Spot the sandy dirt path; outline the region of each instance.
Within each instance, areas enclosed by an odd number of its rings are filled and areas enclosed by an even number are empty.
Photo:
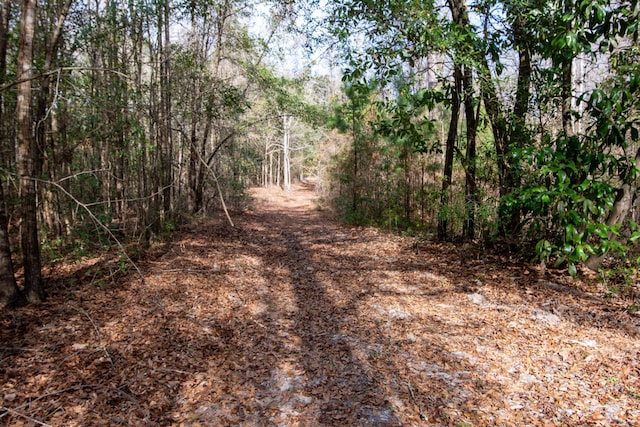
[[[289,195],[279,190],[253,189],[251,207],[236,217],[234,229],[221,221],[207,221],[179,231],[156,257],[139,263],[146,278],[144,284],[133,274],[122,280],[92,279],[89,284],[66,284],[44,306],[3,313],[0,335],[0,425],[92,425],[329,426],[517,426],[640,425],[640,389],[638,321],[613,302],[538,273],[535,269],[465,247],[415,241],[371,229],[342,226],[317,210],[312,186],[297,185]]]

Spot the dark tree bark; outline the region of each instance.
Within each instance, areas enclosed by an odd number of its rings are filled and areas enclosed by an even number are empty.
[[[561,108],[562,128],[565,137],[573,136],[572,98],[573,84],[573,55],[569,55],[560,53],[561,81],[561,86],[560,90],[561,94]],[[563,4],[563,9],[565,14],[573,13],[574,5],[572,0],[565,0]],[[566,33],[569,34],[572,30],[573,24],[571,20],[567,20],[566,24]]]
[[[462,93],[462,99],[457,101],[464,105],[466,129],[466,154],[463,161],[465,172],[465,204],[466,216],[463,228],[463,235],[469,239],[475,238],[475,213],[478,200],[476,180],[476,145],[478,121],[475,106],[475,94],[473,72],[473,66],[467,63],[459,66],[460,69],[456,78],[460,80],[458,91],[458,98]],[[449,5],[453,22],[461,32],[471,31],[466,0],[450,0]],[[466,49],[473,49],[473,46],[465,46]]]
[[[40,87],[37,98],[34,121],[37,125],[35,132],[35,174],[42,176],[47,175],[54,181],[58,175],[58,169],[61,165],[59,154],[67,148],[53,142],[53,135],[57,135],[52,124],[52,113],[47,120],[47,108],[51,103],[53,95],[51,88],[52,74],[46,74],[40,80]],[[49,37],[45,40],[44,53],[44,72],[52,71],[62,35],[64,24],[71,5],[71,0],[65,0],[59,12],[54,25],[50,30]],[[59,236],[62,232],[61,223],[58,215],[59,211],[53,192],[44,188],[41,194],[41,218],[49,231],[55,231]],[[45,152],[50,152],[50,158],[45,157]],[[56,13],[52,11],[46,13]]]
[[[0,308],[22,305],[25,301],[24,297],[17,286],[15,279],[10,250],[10,242],[9,242],[7,218],[5,210],[3,187],[0,182]]]
[[[511,5],[507,11],[513,22],[513,43],[518,55],[518,69],[516,95],[512,112],[504,112],[491,76],[486,55],[482,57],[483,68],[481,80],[483,103],[492,128],[497,159],[500,201],[499,212],[499,232],[502,237],[514,236],[520,229],[520,211],[509,206],[505,202],[506,197],[520,186],[519,161],[513,154],[518,150],[528,145],[529,136],[526,130],[526,122],[529,109],[531,78],[532,73],[531,54],[532,37],[527,26],[526,15],[521,7]],[[488,31],[485,24],[485,36]]]
[[[353,144],[353,167],[352,190],[352,213],[355,215],[359,207],[358,205],[359,195],[358,175],[359,171],[358,169],[359,151],[359,139],[356,126],[356,110],[353,104],[355,101],[351,99],[352,105],[352,115],[351,119]]]
[[[463,72],[460,65],[454,65],[454,84],[451,94],[451,117],[447,137],[445,151],[445,158],[439,216],[438,221],[438,238],[442,240],[446,240],[448,236],[448,217],[449,197],[450,187],[452,183],[453,163],[454,154],[458,132],[458,126],[461,104],[460,96],[462,89]]]
[[[619,189],[615,201],[606,221],[606,225],[611,227],[617,224],[622,224],[628,215],[632,210],[634,196],[637,190],[637,185],[635,184],[635,180],[627,179],[628,182],[625,182]],[[600,268],[604,259],[604,255],[591,255],[585,263],[588,268],[595,271]],[[637,168],[640,163],[640,149],[638,149],[635,158],[635,164]],[[616,237],[610,232],[608,238],[613,239]]]
[[[448,217],[449,197],[450,187],[452,183],[453,163],[453,159],[456,148],[456,142],[458,135],[458,124],[462,103],[463,89],[463,85],[468,84],[465,79],[471,75],[465,75],[467,70],[466,65],[464,70],[457,57],[454,60],[454,83],[451,93],[451,116],[445,150],[445,164],[444,164],[442,189],[438,222],[438,238],[445,241],[448,237]],[[465,0],[449,0],[449,6],[454,24],[461,30],[465,27],[463,20],[466,15],[466,5]],[[468,88],[464,86],[465,92]]]
[[[526,129],[526,120],[529,109],[531,78],[532,73],[531,54],[531,35],[525,20],[525,15],[520,8],[512,8],[509,13],[513,15],[513,31],[514,43],[519,59],[516,94],[513,110],[510,143],[506,148],[504,155],[506,168],[504,180],[505,186],[500,193],[505,196],[521,186],[520,167],[518,157],[513,155],[515,150],[519,150],[529,145],[529,135]],[[501,229],[504,236],[515,235],[521,230],[521,211],[516,208],[509,208],[503,203],[501,207]]]
[[[24,302],[24,297],[17,286],[15,279],[10,249],[10,244],[8,232],[8,222],[5,208],[4,193],[1,181],[0,183],[0,308],[17,305]],[[6,74],[6,64],[7,40],[9,27],[10,5],[10,1],[4,0],[0,5],[0,84],[4,83]],[[0,124],[4,119],[4,114],[3,103],[0,99]],[[0,135],[3,139],[5,135]]]
[[[173,153],[172,116],[171,85],[171,57],[170,16],[171,7],[170,0],[166,0],[162,5],[164,41],[161,53],[162,61],[160,67],[160,91],[162,115],[163,119],[162,128],[162,137],[166,152],[162,164],[162,192],[164,217],[172,215],[173,203]]]
[[[27,300],[32,303],[42,302],[45,298],[45,294],[42,280],[36,204],[35,165],[35,144],[33,130],[31,103],[32,89],[33,44],[36,22],[36,0],[23,0],[20,27],[20,38],[17,62],[18,78],[21,82],[17,85],[17,121],[18,133],[17,156],[17,167],[20,187],[19,191],[21,207],[21,242],[24,266],[24,290]]]
[[[475,107],[472,69],[467,64],[465,67],[463,80],[464,86],[464,99],[466,126],[466,141],[467,145],[466,149],[465,172],[465,194],[466,216],[464,230],[465,237],[471,240],[475,238],[475,220],[476,208],[478,204],[478,195],[476,179],[477,159],[476,148],[477,140],[478,117]]]

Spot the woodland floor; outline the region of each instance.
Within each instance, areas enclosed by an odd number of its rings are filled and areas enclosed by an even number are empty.
[[[35,425],[336,426],[540,426],[640,425],[640,319],[627,313],[622,304],[602,298],[600,290],[468,247],[414,241],[371,229],[342,226],[316,208],[312,187],[298,186],[288,195],[278,190],[253,190],[251,208],[235,216],[236,228],[214,219],[176,232],[171,240],[138,264],[145,277],[144,284],[134,272],[120,276],[90,259],[57,265],[47,271],[53,290],[46,304],[0,313],[0,425]]]

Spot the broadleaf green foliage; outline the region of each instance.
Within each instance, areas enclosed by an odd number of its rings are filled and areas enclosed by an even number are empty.
[[[373,2],[366,0],[338,0],[333,2],[331,22],[334,33],[343,44],[347,69],[344,75],[351,88],[366,87],[369,100],[375,91],[377,100],[367,107],[372,114],[348,117],[349,103],[336,108],[335,127],[356,133],[369,126],[375,133],[376,152],[385,157],[379,163],[382,172],[396,171],[396,180],[401,181],[403,147],[411,147],[412,152],[427,153],[438,151],[440,142],[429,139],[435,125],[427,113],[436,110],[444,111],[439,120],[445,119],[452,93],[452,76],[440,76],[436,92],[418,68],[433,55],[471,71],[481,95],[474,99],[481,125],[492,126],[495,157],[483,159],[496,165],[482,168],[497,170],[501,200],[496,201],[498,226],[489,228],[504,230],[512,226],[515,239],[528,237],[537,243],[536,251],[538,258],[566,265],[572,274],[577,272],[576,265],[593,255],[608,253],[625,254],[637,237],[626,239],[630,232],[628,223],[605,225],[622,185],[634,185],[637,174],[635,159],[639,141],[640,57],[637,46],[639,14],[638,0],[624,0],[614,4],[604,0],[491,0],[467,5],[472,16],[471,25],[457,25],[431,1],[391,0]],[[586,61],[603,62],[603,52],[607,53],[610,76],[581,92],[571,67],[579,57]],[[531,61],[531,70],[514,68],[504,58],[525,52]],[[463,134],[458,130],[457,154],[465,147]],[[402,204],[389,201],[385,213]],[[519,229],[508,217],[523,220]],[[517,93],[499,93],[505,86]],[[347,94],[348,102],[354,103],[353,94]],[[468,101],[469,90],[460,95]],[[490,188],[492,182],[479,183]]]
[[[536,247],[538,257],[544,260],[554,258],[557,264],[567,263],[570,273],[576,274],[575,264],[586,260],[589,256],[610,253],[626,254],[629,245],[636,240],[635,231],[627,241],[621,237],[622,224],[606,225],[605,219],[612,208],[620,185],[635,182],[638,170],[635,160],[639,140],[640,76],[637,45],[627,49],[620,49],[611,56],[610,65],[614,71],[611,77],[589,92],[582,94],[586,107],[583,119],[589,124],[584,134],[571,136],[561,135],[554,139],[548,136],[540,148],[529,147],[521,155],[533,172],[530,181],[513,195],[512,203],[519,205],[528,219],[531,233],[540,239]],[[637,9],[632,13],[624,6],[611,8],[598,1],[582,1],[572,16],[562,15],[561,22],[572,20],[575,27],[582,28],[579,38],[572,32],[557,35],[550,45],[558,49],[560,55],[571,55],[591,49],[591,42],[608,48],[619,37],[637,38],[637,24],[630,21],[638,15],[636,1],[628,3]]]

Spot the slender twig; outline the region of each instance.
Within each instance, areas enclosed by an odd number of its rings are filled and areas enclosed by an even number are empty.
[[[215,269],[217,268],[209,269],[194,269],[186,268],[182,269],[178,268],[179,269],[165,269],[159,270],[165,273],[172,272],[176,272],[197,273],[222,273],[221,269]]]
[[[128,79],[132,79],[128,75],[116,70],[104,68],[88,67],[61,67],[59,68],[34,75],[27,78],[18,79],[0,86],[0,93],[2,93],[13,87],[25,82],[36,80],[48,76],[61,73],[63,71],[98,71],[109,72],[117,75],[123,78]]]
[[[111,199],[108,201],[103,201],[93,202],[85,204],[87,207],[98,206],[103,205],[109,203],[124,202],[128,203],[129,202],[138,202],[148,200],[160,194],[174,185],[168,185],[161,188],[157,191],[148,195],[143,197],[131,198],[115,199]]]
[[[5,414],[4,414],[0,414],[0,418],[4,416],[4,415],[8,413],[24,418],[31,422],[41,426],[45,426],[50,427],[52,426],[27,415],[20,412],[16,410],[2,406],[0,406],[0,410],[5,411],[6,411]]]
[[[210,173],[215,183],[220,199],[222,206],[228,221],[231,226],[235,227],[233,222],[228,211],[221,189],[219,182],[215,173],[213,169],[201,155],[198,150],[194,150],[198,157],[200,161],[207,169]],[[196,148],[198,147],[193,147]]]
[[[98,327],[92,318],[84,309],[70,305],[71,308],[85,315],[89,320],[93,326],[96,333],[98,342],[102,344],[102,337]],[[112,367],[115,367],[114,363],[110,355],[105,347],[101,346],[102,347],[98,348],[104,352]]]
[[[69,307],[81,313],[86,317],[87,317],[93,326],[97,336],[98,340],[98,342],[102,342],[102,338],[99,329],[94,321],[91,317],[86,311],[81,308],[71,305]]]
[[[233,222],[228,211],[221,189],[218,179],[210,164],[218,150],[228,141],[238,133],[234,131],[228,135],[214,148],[213,152],[209,155],[209,159],[205,159],[201,154],[197,148],[198,148],[195,144],[195,142],[191,141],[194,151],[198,157],[199,161],[203,164],[212,176],[216,186],[221,202],[224,211],[228,221],[231,226],[235,227]],[[180,127],[178,130],[185,136],[187,136],[181,124],[179,123]]]
[[[24,352],[37,352],[40,350],[28,348],[14,347],[0,347],[0,351],[12,351],[19,352],[17,351]]]
[[[175,369],[159,368],[155,368],[154,371],[169,373],[175,373],[187,375],[193,375],[193,373],[191,372],[180,370]]]
[[[81,171],[67,176],[62,178],[56,182],[61,183],[67,180],[78,178],[80,176],[89,174],[93,175],[99,172],[107,172],[111,170],[109,169],[97,169],[95,170]]]
[[[148,420],[149,416],[145,411],[137,400],[131,395],[118,388],[107,386],[100,384],[81,384],[41,395],[17,407],[12,409],[4,407],[0,407],[0,408],[8,411],[0,415],[0,419],[4,418],[9,412],[15,413],[17,411],[28,407],[37,402],[45,399],[49,397],[55,396],[73,391],[81,390],[85,388],[95,388],[104,389],[117,392],[119,394],[125,397],[136,405],[139,411],[144,415],[146,420]]]
[[[423,420],[427,420],[427,418],[423,412],[421,407],[416,398],[410,382],[406,382],[407,387],[410,393],[412,399],[415,405],[417,406],[420,419]]]
[[[135,269],[139,275],[143,284],[145,279],[142,272],[135,262],[131,258],[126,251],[123,245],[113,233],[110,228],[100,221],[87,205],[83,203],[75,197],[61,185],[57,182],[45,180],[35,179],[36,181],[56,187],[81,208],[86,211],[93,221],[101,228],[107,232],[110,237],[117,245],[126,259]]]

